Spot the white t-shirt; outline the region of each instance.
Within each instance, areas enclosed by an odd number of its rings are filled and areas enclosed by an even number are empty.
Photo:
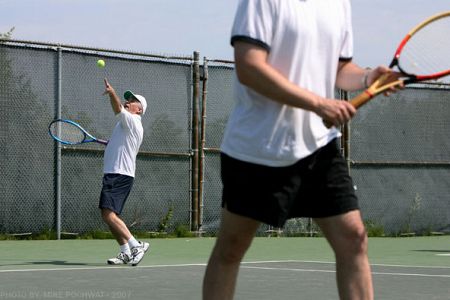
[[[119,120],[116,125],[104,153],[104,174],[112,173],[125,175],[133,177],[135,176],[136,162],[136,157],[143,139],[143,129],[141,121],[141,116],[139,115],[129,113],[126,109],[122,108],[121,112],[116,115]]]
[[[334,91],[339,60],[351,60],[353,53],[353,41],[351,19],[351,9],[349,0],[246,0],[240,2],[232,30],[231,43],[240,40],[256,44],[268,50],[268,62],[289,80],[299,86],[323,97],[334,98]],[[234,90],[235,106],[228,120],[221,148],[222,152],[237,159],[253,163],[271,166],[285,166],[290,165],[307,156],[340,135],[339,131],[334,128],[328,129],[324,126],[321,118],[313,112],[278,103],[261,95],[240,83],[234,75]]]

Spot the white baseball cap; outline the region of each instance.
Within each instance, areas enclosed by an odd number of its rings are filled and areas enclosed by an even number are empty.
[[[136,99],[141,103],[143,111],[142,114],[145,114],[147,106],[147,102],[145,98],[141,95],[135,94],[131,91],[129,90],[124,93],[124,98],[127,100],[129,100],[130,97],[134,97]]]

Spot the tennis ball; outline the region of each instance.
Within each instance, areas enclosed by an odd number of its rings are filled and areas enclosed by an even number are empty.
[[[105,66],[105,61],[101,59],[97,61],[97,66],[100,68],[104,68]]]

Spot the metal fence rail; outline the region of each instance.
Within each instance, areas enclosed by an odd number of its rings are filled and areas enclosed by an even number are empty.
[[[53,228],[60,235],[65,232],[76,233],[107,229],[101,220],[97,206],[101,185],[103,154],[103,146],[62,147],[48,138],[47,127],[52,119],[59,117],[77,120],[97,137],[108,138],[115,123],[108,99],[103,95],[103,78],[107,77],[119,94],[130,89],[146,96],[150,105],[143,119],[144,141],[138,154],[136,181],[122,217],[134,231],[161,231],[161,222],[172,212],[167,230],[172,231],[181,225],[194,232],[215,234],[220,218],[221,191],[219,149],[225,124],[233,105],[232,90],[233,62],[203,58],[195,51],[192,56],[178,57],[15,40],[0,40],[0,129],[1,156],[0,233],[34,233]],[[365,220],[372,225],[383,227],[386,233],[437,231],[450,232],[450,130],[450,87],[443,85],[410,88],[389,98],[378,98],[361,109],[356,118],[343,131],[342,147],[350,166]],[[283,231],[285,235],[313,234],[315,229],[311,220],[297,219],[288,222]],[[280,233],[279,229],[262,226],[261,232]],[[107,62],[104,69],[97,68],[95,62],[101,58]],[[352,96],[342,93],[341,98]]]

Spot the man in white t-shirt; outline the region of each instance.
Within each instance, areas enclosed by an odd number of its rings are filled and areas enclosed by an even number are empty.
[[[341,134],[335,127],[327,128],[323,120],[337,126],[348,122],[356,112],[354,107],[347,102],[334,99],[334,91],[336,86],[345,90],[357,90],[366,87],[382,74],[390,72],[388,68],[381,66],[371,70],[361,68],[351,62],[353,54],[353,43],[350,0],[244,0],[239,3],[232,30],[231,43],[234,48],[235,64],[234,96],[235,106],[228,120],[221,148],[221,160],[223,189],[222,202],[222,218],[217,240],[206,269],[203,285],[203,299],[232,299],[240,263],[261,223],[282,227],[289,218],[302,217],[313,218],[327,239],[335,254],[339,294],[342,299],[373,299],[373,291],[370,267],[367,255],[367,238],[353,186],[346,163],[339,150],[337,139]],[[392,79],[399,75],[392,73]]]
[[[141,121],[141,117],[146,111],[147,103],[145,98],[130,91],[126,91],[124,95],[126,102],[123,104],[113,88],[105,78],[105,94],[109,95],[112,108],[118,120],[111,137],[106,147],[104,155],[104,167],[103,186],[100,198],[99,206],[103,220],[108,226],[119,244],[120,248],[119,254],[115,257],[107,260],[108,264],[129,264],[136,266],[142,259],[145,253],[149,248],[149,243],[137,241],[130,232],[123,220],[119,217],[130,192],[134,181],[136,165],[136,157],[143,139],[143,129]]]

